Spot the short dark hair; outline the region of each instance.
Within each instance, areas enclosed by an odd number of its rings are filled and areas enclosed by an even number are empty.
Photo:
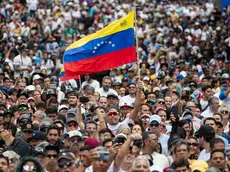
[[[94,148],[91,147],[93,146],[86,145],[84,145],[79,148],[80,153],[82,151],[87,151],[85,150],[89,151]]]
[[[211,120],[214,121],[215,125],[216,123],[216,122],[215,118],[211,117],[208,117],[204,119],[203,123],[205,124],[207,120]]]
[[[46,110],[46,105],[44,101],[39,101],[35,103],[35,105],[37,109],[41,107],[41,108],[45,108]]]
[[[187,146],[187,150],[189,153],[190,149],[188,145],[185,141],[181,141],[177,143],[176,142],[174,149],[174,153],[176,153],[178,147],[182,145],[186,145]]]
[[[105,146],[106,143],[111,142],[114,140],[111,138],[107,138],[109,139],[105,139],[102,143],[102,146]]]
[[[49,131],[53,129],[58,131],[58,135],[60,136],[60,131],[59,127],[55,124],[52,124],[48,127],[47,132],[48,135]]]
[[[225,150],[217,149],[215,150],[214,150],[211,152],[210,159],[212,159],[214,153],[218,152],[223,153],[223,154],[226,159],[226,155],[224,151]]]
[[[85,129],[87,125],[88,124],[92,124],[96,125],[96,129],[97,127],[97,123],[96,122],[92,120],[88,120],[85,124]]]
[[[204,92],[208,89],[210,88],[211,89],[213,88],[209,85],[207,85],[202,87],[202,91]]]
[[[189,163],[187,159],[181,158],[182,159],[177,159],[172,163],[171,168],[176,169],[177,168],[186,166],[187,169],[189,169]]]
[[[211,140],[210,145],[210,149],[213,150],[214,149],[214,145],[218,143],[223,143],[225,145],[224,141],[220,138],[215,138]]]

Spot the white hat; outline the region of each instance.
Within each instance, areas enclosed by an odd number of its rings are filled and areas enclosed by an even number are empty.
[[[82,134],[77,130],[72,130],[74,131],[70,131],[68,132],[69,138],[77,136],[82,138]]]
[[[150,171],[154,171],[163,172],[163,169],[160,167],[156,165],[154,165],[150,167]]]
[[[61,109],[65,109],[63,108],[68,109],[68,106],[66,105],[60,105],[58,108],[58,113]]]
[[[154,87],[153,90],[153,92],[157,91],[161,91],[159,87]]]
[[[26,87],[25,90],[25,91],[30,92],[31,91],[35,91],[35,86],[34,85],[30,85]]]
[[[125,107],[125,106],[132,107],[131,103],[127,101],[127,102],[122,101],[120,104],[120,108]]]
[[[145,80],[149,81],[151,79],[147,76],[146,75],[143,79],[145,82]]]
[[[160,124],[161,123],[161,119],[159,115],[154,115],[150,116],[149,124],[150,123],[154,121],[158,122]]]
[[[37,74],[33,76],[33,81],[36,80],[43,78],[39,75]]]

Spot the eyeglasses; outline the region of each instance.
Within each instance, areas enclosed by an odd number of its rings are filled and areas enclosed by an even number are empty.
[[[119,114],[116,112],[112,112],[108,113],[108,116],[117,116]]]
[[[150,126],[153,127],[155,126],[156,127],[160,126],[159,125],[159,123],[150,123]]]
[[[18,111],[25,111],[29,108],[25,107],[20,107],[22,108],[18,108]]]
[[[134,89],[136,87],[134,86],[129,86],[129,89]]]
[[[160,104],[164,105],[166,103],[162,101],[159,101],[158,104]]]
[[[188,142],[187,145],[190,146],[196,147],[199,146],[198,143],[190,142]]]
[[[74,142],[78,143],[76,142],[81,142],[83,140],[81,138],[73,137],[69,139],[70,141],[70,142],[74,143]]]
[[[220,112],[223,114],[229,114],[229,111],[224,110]]]
[[[18,159],[16,158],[13,158],[9,159],[9,161],[10,165],[11,163],[15,163]]]
[[[46,156],[49,158],[53,158],[52,157],[55,159],[59,156],[56,154],[51,154]]]
[[[58,163],[59,168],[64,168],[64,166],[70,167],[72,164],[72,162],[68,161],[70,162],[63,163],[59,162],[61,163]]]
[[[24,165],[23,168],[25,171],[33,171],[33,172],[37,171],[37,170],[36,166],[34,166]]]
[[[77,127],[77,124],[74,123],[70,124],[72,123],[68,124],[68,127]]]

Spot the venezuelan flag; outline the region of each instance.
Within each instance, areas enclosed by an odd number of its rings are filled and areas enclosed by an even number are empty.
[[[64,57],[63,62],[64,60],[64,65],[65,71],[68,76],[71,75],[93,73],[111,69],[128,63],[136,61],[136,53],[134,35],[134,12],[131,12],[126,16],[118,20],[104,28],[93,34],[87,36],[72,44],[65,50]]]
[[[67,76],[64,70],[64,68],[62,68],[60,72],[59,77],[61,81],[66,81],[72,79],[79,79],[80,77],[80,75]]]

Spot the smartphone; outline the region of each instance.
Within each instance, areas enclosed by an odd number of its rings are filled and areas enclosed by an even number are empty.
[[[79,96],[79,100],[81,103],[85,103],[89,102],[89,98],[86,96],[81,96],[80,98]]]

